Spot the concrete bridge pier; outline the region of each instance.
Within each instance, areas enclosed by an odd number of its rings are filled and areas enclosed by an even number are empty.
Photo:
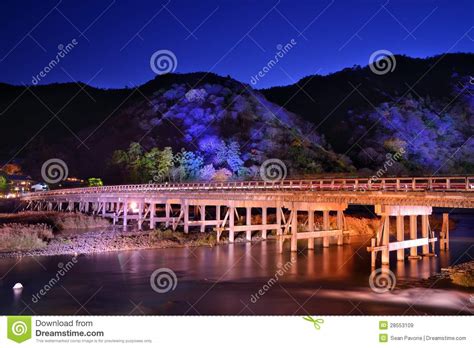
[[[298,208],[296,203],[293,203],[293,205],[289,219],[290,221],[291,241],[291,243],[290,248],[291,252],[297,252],[298,228],[298,218],[297,220],[298,214]]]
[[[203,233],[205,232],[206,224],[205,225],[206,217],[206,204],[205,206],[204,204],[199,206],[200,214],[200,232]]]
[[[325,231],[329,230],[330,223],[329,222],[329,210],[324,210],[323,213],[323,230]],[[324,236],[323,239],[323,247],[329,247],[330,242],[329,237],[330,236]]]
[[[215,210],[216,208],[216,227],[220,226],[221,222],[221,207],[222,209],[221,205],[216,205]]]
[[[149,211],[150,209],[149,215],[150,213],[149,223],[149,227],[152,231],[153,230],[156,228],[156,202],[151,202],[150,204]],[[169,217],[168,217],[166,222],[169,226],[169,220],[168,222]]]
[[[432,207],[428,206],[405,206],[375,205],[375,213],[381,217],[381,222],[375,238],[368,249],[371,253],[371,263],[374,268],[376,263],[377,252],[381,250],[381,259],[382,265],[389,265],[389,261],[390,251],[397,251],[397,261],[405,261],[405,249],[410,249],[410,258],[417,258],[417,247],[422,246],[422,256],[434,256],[434,244],[436,240],[432,231],[430,236],[429,217],[432,213]],[[390,242],[390,218],[395,216],[396,220],[395,230],[396,242]],[[405,241],[405,217],[409,216],[409,239]],[[421,238],[417,238],[417,216],[421,216]],[[432,252],[429,251],[431,246]]]
[[[417,216],[415,215],[410,215],[409,218],[409,225],[410,233],[409,235],[411,240],[413,240],[417,239]],[[412,259],[418,259],[419,257],[417,252],[417,248],[416,246],[412,246],[411,248],[410,246],[409,258]]]
[[[308,210],[308,231],[313,231],[315,226],[314,223],[314,213],[315,213],[313,209],[309,209],[311,210]],[[308,250],[314,250],[314,245],[315,239],[313,238],[308,238]]]
[[[337,228],[338,230],[342,230],[342,231],[346,230],[344,222],[344,217],[343,210],[337,210],[336,222]],[[344,235],[342,232],[341,234],[337,236],[337,244],[338,246],[342,246],[344,243]]]
[[[182,202],[182,206],[181,208],[183,213],[184,227],[184,233],[189,233],[189,205],[187,200],[183,200]]]
[[[442,222],[442,227],[440,233],[440,250],[449,250],[449,214],[447,213],[443,213]]]
[[[123,229],[125,232],[127,227],[128,221],[128,216],[129,204],[127,200],[124,200],[123,205]]]
[[[261,208],[262,226],[266,226],[267,224],[267,207],[263,207]],[[268,239],[267,238],[267,231],[266,227],[263,227],[261,231],[261,238],[264,240]]]
[[[347,204],[341,203],[320,203],[298,202],[292,202],[290,208],[290,216],[286,222],[283,215],[284,233],[280,239],[282,243],[278,246],[281,253],[283,251],[283,241],[289,238],[291,241],[290,250],[293,252],[297,251],[297,240],[306,238],[309,251],[314,249],[314,242],[316,238],[322,238],[322,243],[324,248],[329,247],[330,243],[330,238],[337,238],[337,245],[343,245],[344,239],[344,222],[343,211],[347,208]],[[298,233],[298,211],[305,211],[308,215],[305,231]],[[314,215],[316,211],[322,212],[323,219],[322,230],[315,230]],[[332,210],[337,212],[335,229],[331,229],[330,222],[330,213]]]
[[[228,209],[229,219],[229,241],[230,243],[234,243],[235,239],[235,210],[236,210],[234,205],[232,201]]]

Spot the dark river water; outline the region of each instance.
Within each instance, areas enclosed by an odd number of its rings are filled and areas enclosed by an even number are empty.
[[[474,309],[474,291],[450,285],[447,281],[426,281],[427,287],[420,287],[412,282],[429,276],[446,266],[471,260],[474,256],[474,215],[452,215],[457,221],[456,229],[451,232],[451,247],[449,252],[438,252],[438,256],[419,260],[391,261],[391,268],[396,276],[398,286],[394,291],[381,294],[373,292],[369,286],[370,254],[365,250],[369,242],[366,237],[353,238],[351,245],[324,247],[317,243],[314,251],[302,250],[291,262],[291,253],[287,250],[282,254],[277,253],[276,243],[272,241],[194,248],[164,249],[118,252],[79,256],[76,264],[49,289],[41,295],[40,290],[56,276],[60,266],[71,260],[71,256],[0,259],[0,306],[2,314],[121,314],[125,315],[160,314],[184,314],[188,315],[207,314],[247,315],[256,314],[352,314],[471,314]],[[150,275],[158,268],[170,268],[178,278],[175,289],[165,293],[155,293],[150,284]],[[11,289],[18,281],[25,287],[19,292]]]

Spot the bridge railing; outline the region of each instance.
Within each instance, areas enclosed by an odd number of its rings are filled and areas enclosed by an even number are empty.
[[[468,176],[451,177],[415,177],[409,178],[405,177],[391,178],[327,178],[273,181],[244,181],[210,182],[171,183],[149,184],[140,184],[77,188],[65,189],[31,193],[25,195],[25,197],[42,197],[77,194],[115,193],[122,192],[126,193],[184,191],[309,191],[391,191],[395,192],[432,191],[464,192],[469,191],[474,191],[474,177]]]

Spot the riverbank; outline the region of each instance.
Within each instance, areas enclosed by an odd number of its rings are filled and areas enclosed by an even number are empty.
[[[474,288],[474,261],[469,261],[460,264],[444,268],[441,268],[441,271],[436,273],[425,279],[413,280],[409,280],[397,283],[396,289],[401,290],[416,288],[459,288],[460,285],[463,288]]]
[[[89,254],[118,251],[208,246],[213,248],[217,243],[216,232],[196,233],[186,234],[178,231],[164,230],[141,231],[133,230],[124,232],[121,227],[111,227],[107,220],[99,217],[73,213],[45,212],[24,212],[17,214],[0,214],[0,230],[0,236],[12,239],[6,243],[0,244],[0,258],[31,256],[47,256]],[[346,216],[347,225],[353,235],[360,235],[373,234],[377,228],[378,220],[364,217]],[[248,242],[243,234],[236,235],[235,242],[240,243]],[[322,217],[315,217],[315,228],[322,228]],[[228,244],[228,239],[224,235],[219,244]],[[251,224],[261,224],[258,215]],[[262,239],[256,234],[251,238],[254,242]],[[23,226],[23,236],[28,236],[28,243],[21,240]],[[336,222],[331,220],[331,228],[336,228]],[[14,225],[15,234],[10,233]],[[275,238],[270,234],[269,239]],[[237,221],[238,225],[244,221]]]
[[[14,214],[10,213],[6,214],[0,214],[0,256],[4,253],[8,254],[12,253],[19,254],[30,252],[40,252],[48,247],[55,240],[58,233],[65,230],[73,228],[79,231],[100,228],[106,228],[110,226],[110,222],[97,216],[89,216],[77,213],[45,212],[22,212]]]
[[[103,230],[93,231],[69,231],[67,230],[51,239],[47,245],[42,248],[27,250],[0,253],[0,258],[32,256],[49,256],[90,254],[120,251],[147,249],[177,248],[205,246],[212,247],[217,244],[215,234],[207,233],[199,233],[185,234],[182,232],[174,232],[170,230],[134,231],[128,231],[128,232],[113,228],[107,228]],[[225,244],[227,241],[221,241],[220,244]],[[242,241],[240,239],[235,242]]]
[[[216,237],[216,232],[194,232],[187,234],[177,231],[166,230],[138,231],[131,227],[132,231],[123,231],[121,227],[112,227],[108,220],[100,217],[74,213],[48,212],[24,212],[16,214],[0,214],[0,258],[31,256],[46,256],[90,254],[119,251],[207,246],[212,247],[218,244]],[[347,228],[353,236],[374,235],[380,223],[379,218],[373,218],[347,215],[345,219]],[[315,229],[322,229],[322,216],[315,216]],[[243,234],[237,234],[235,242],[240,243],[248,242]],[[331,228],[336,228],[335,216],[331,216],[330,221]],[[251,224],[261,224],[260,217],[256,215]],[[228,244],[228,239],[225,233],[219,244]],[[433,217],[433,226],[440,225],[440,219]],[[259,233],[255,233],[251,241],[260,241]],[[302,224],[299,230],[304,231],[306,227]],[[269,239],[275,239],[274,235],[270,232]],[[243,224],[243,220],[236,223]],[[298,220],[303,221],[304,216]]]
[[[50,226],[53,233],[68,229],[82,229],[103,228],[111,225],[108,220],[97,216],[71,212],[70,213],[49,211],[50,212],[36,211],[23,211],[25,212],[0,214],[0,226],[6,224],[18,224],[29,225],[44,224]]]

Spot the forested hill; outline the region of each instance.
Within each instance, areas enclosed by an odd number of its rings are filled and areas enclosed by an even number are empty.
[[[0,84],[0,105],[3,132],[0,138],[0,164],[14,158],[32,177],[39,177],[42,162],[51,158],[61,158],[68,164],[70,175],[82,177],[99,176],[110,182],[122,182],[132,178],[125,178],[123,165],[114,165],[114,152],[121,149],[126,155],[131,143],[140,143],[140,154],[150,156],[169,147],[174,155],[184,152],[196,159],[193,175],[199,179],[212,177],[213,171],[223,171],[228,175],[245,178],[257,175],[260,165],[267,160],[275,158],[284,162],[290,175],[333,173],[375,173],[387,161],[387,157],[403,150],[403,156],[391,166],[386,174],[474,173],[472,154],[474,149],[474,87],[471,76],[474,69],[474,54],[449,54],[420,60],[397,55],[394,70],[384,75],[376,75],[367,67],[352,67],[327,76],[309,76],[293,85],[257,91],[248,86],[230,78],[207,73],[171,74],[160,76],[139,87],[113,90],[98,89],[79,83],[26,87]],[[148,180],[148,175],[133,180]]]
[[[386,157],[387,151],[393,151],[402,146],[406,149],[405,160],[390,170],[402,173],[419,173],[423,174],[444,173],[474,173],[473,161],[470,157],[474,149],[474,107],[474,54],[460,54],[442,55],[424,59],[417,59],[397,55],[391,72],[379,75],[372,72],[369,67],[355,66],[327,76],[309,76],[292,85],[267,89],[262,91],[268,100],[281,105],[317,125],[318,131],[323,134],[336,152],[347,154],[358,169],[368,168],[372,170],[380,166]]]

